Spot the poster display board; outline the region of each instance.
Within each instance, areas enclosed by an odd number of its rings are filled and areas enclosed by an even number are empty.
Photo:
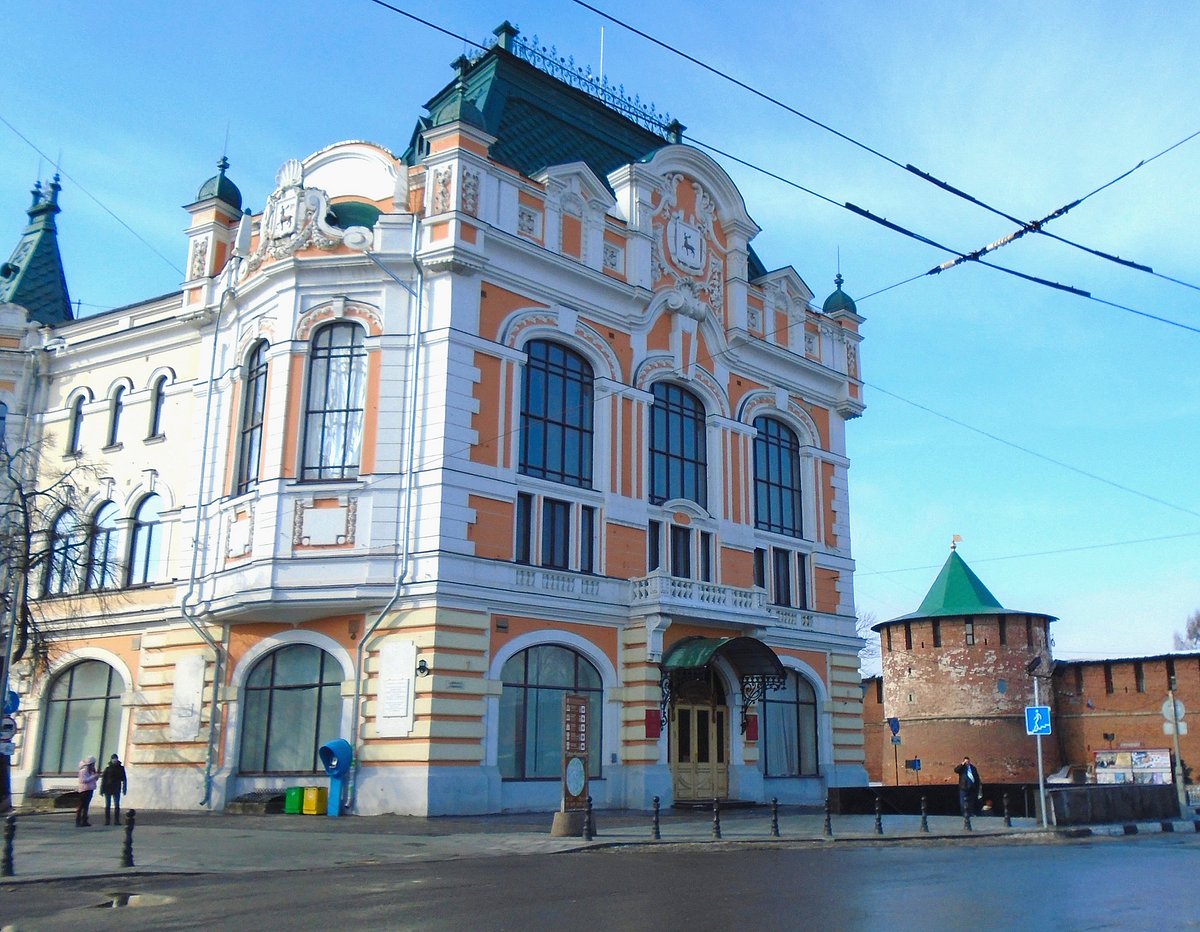
[[[1171,770],[1171,755],[1169,749],[1137,749],[1103,750],[1093,752],[1096,784],[1150,784],[1167,785],[1173,782]]]

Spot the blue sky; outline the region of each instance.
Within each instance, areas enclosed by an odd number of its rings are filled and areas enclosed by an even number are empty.
[[[858,609],[883,620],[915,609],[959,533],[961,553],[1006,607],[1056,614],[1056,655],[1064,658],[1162,652],[1200,601],[1200,335],[969,265],[862,300],[867,412],[847,427]],[[260,211],[279,165],[342,139],[368,139],[402,152],[423,104],[448,81],[463,44],[364,0],[182,4],[129,0],[121,4],[10,0],[4,12],[7,52],[0,115],[65,169],[60,231],[71,293],[91,312],[175,290],[184,260],[183,211],[225,147],[247,204]],[[1084,195],[1200,128],[1200,83],[1195,81],[1199,4],[875,2],[716,5],[598,0],[594,5],[730,73],[902,163],[910,163],[1016,216],[1032,220]],[[480,42],[505,18],[576,60],[599,66],[603,25],[605,74],[687,124],[689,133],[841,202],[849,201],[957,249],[973,250],[1011,231],[1012,225],[718,79],[571,2],[398,2],[394,4]],[[823,301],[840,261],[848,293],[859,298],[929,269],[947,256],[735,164],[726,164],[762,231],[754,245],[769,268],[793,265]],[[1198,285],[1200,140],[1196,138],[1086,201],[1049,228],[1060,235]],[[1200,292],[1094,258],[1044,237],[1030,236],[993,255],[996,262],[1199,328]],[[31,182],[53,171],[10,127],[0,124],[0,252],[21,232]],[[85,194],[86,189],[150,245],[144,244]]]

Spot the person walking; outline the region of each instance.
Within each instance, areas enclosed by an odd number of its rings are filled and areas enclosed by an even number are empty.
[[[964,757],[961,764],[955,767],[954,771],[958,776],[960,807],[964,817],[977,811],[977,804],[982,795],[982,782],[978,770],[971,762],[969,757]]]
[[[88,817],[90,804],[97,784],[98,776],[95,757],[88,757],[80,762],[80,768],[78,774],[78,782],[79,802],[77,807],[75,823],[77,827],[90,827],[90,822]]]
[[[127,794],[127,777],[125,769],[117,754],[113,753],[103,772],[100,781],[100,789],[105,801],[105,826],[110,825],[110,810],[113,817],[111,824],[121,825],[121,815],[120,802],[122,794]]]

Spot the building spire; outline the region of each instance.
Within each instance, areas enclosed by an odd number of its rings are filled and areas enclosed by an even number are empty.
[[[32,322],[52,326],[74,319],[58,242],[55,216],[62,211],[57,198],[61,190],[60,177],[57,173],[44,191],[39,179],[32,189],[33,200],[27,211],[29,221],[8,262],[0,266],[0,303],[13,303],[26,309]]]

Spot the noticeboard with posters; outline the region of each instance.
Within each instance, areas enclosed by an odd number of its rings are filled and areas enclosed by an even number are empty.
[[[1172,783],[1171,756],[1169,749],[1152,749],[1105,750],[1093,752],[1096,784],[1155,784],[1164,785]]]

